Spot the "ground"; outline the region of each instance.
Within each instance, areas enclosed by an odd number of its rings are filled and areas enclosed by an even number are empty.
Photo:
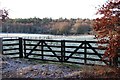
[[[2,61],[0,61],[0,65],[3,65],[0,68],[0,69],[2,72],[2,78],[106,78],[119,79],[120,77],[120,68],[116,68],[105,66],[94,66],[78,65],[72,64],[60,63],[46,62],[35,60],[34,61],[32,60],[15,58],[11,58],[4,56],[2,56]]]

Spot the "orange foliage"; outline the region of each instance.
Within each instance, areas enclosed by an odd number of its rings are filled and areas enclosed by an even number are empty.
[[[104,54],[103,59],[108,58],[108,59],[112,59],[116,57],[117,57],[117,51],[120,47],[120,0],[108,0],[100,9],[99,7],[97,14],[104,15],[100,18],[98,18],[94,20],[94,29],[98,36],[97,38],[99,39],[99,43],[103,44],[104,43],[108,42],[108,44],[106,50]]]

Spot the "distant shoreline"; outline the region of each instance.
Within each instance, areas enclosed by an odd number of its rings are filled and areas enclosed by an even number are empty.
[[[63,35],[60,34],[42,34],[42,35],[59,35],[59,36],[81,36],[81,35],[93,35],[93,34],[67,34],[67,35],[65,35],[63,34]],[[34,34],[34,33],[0,33],[0,34]],[[37,34],[37,35],[39,35]],[[36,33],[35,34],[36,34]]]
[[[7,36],[12,37],[16,37],[29,36],[27,35],[34,37],[32,36],[36,37],[47,36],[68,36],[66,37],[73,36],[93,36],[95,35],[83,34],[71,35],[58,35],[46,34],[37,34],[25,33],[0,33],[0,37],[9,37]]]
[[[97,40],[94,35],[58,35],[44,34],[31,34],[17,33],[0,33],[0,38],[17,38],[30,39],[38,39],[38,40],[42,39],[46,39],[59,40],[73,40],[78,41],[76,40],[82,41],[86,40],[97,41]]]

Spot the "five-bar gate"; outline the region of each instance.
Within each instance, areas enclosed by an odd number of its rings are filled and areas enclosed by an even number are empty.
[[[66,40],[43,40],[29,39],[25,39],[20,38],[16,39],[3,39],[3,54],[6,55],[11,55],[15,57],[23,57],[29,59],[34,59],[46,61],[60,62],[73,63],[79,64],[92,65],[111,65],[111,61],[103,60],[102,59],[103,54],[105,50],[105,49],[100,50],[96,41],[82,41]],[[119,56],[116,60],[116,65],[120,65],[120,58]]]

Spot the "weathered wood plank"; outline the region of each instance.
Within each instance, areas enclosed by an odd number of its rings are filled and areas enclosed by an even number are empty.
[[[4,43],[6,41],[19,41],[19,39],[3,39]]]
[[[8,51],[15,50],[19,50],[19,48],[9,48],[7,49],[3,49],[3,51]]]
[[[3,46],[18,46],[20,44],[18,43],[11,43],[7,44],[3,44]]]

